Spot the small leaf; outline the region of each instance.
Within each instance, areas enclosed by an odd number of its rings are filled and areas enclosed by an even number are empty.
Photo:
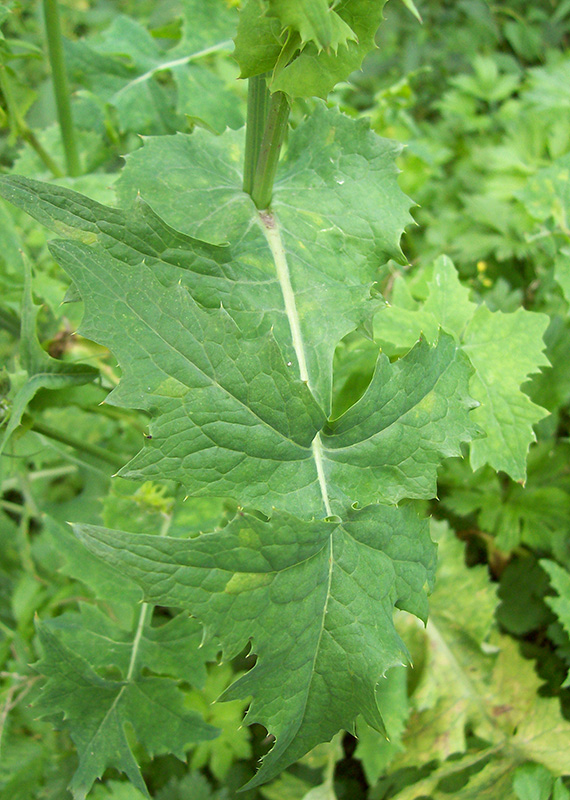
[[[328,0],[269,0],[269,9],[271,14],[277,16],[283,28],[291,28],[299,33],[302,43],[311,42],[317,45],[318,51],[331,49],[336,54],[340,45],[345,47],[350,40],[357,41],[357,36],[350,27],[334,9],[330,7]]]
[[[120,645],[109,660],[109,642],[113,646],[113,639],[107,637],[109,623],[101,624],[104,617],[98,612],[90,611],[89,627],[69,627],[69,616],[61,617],[49,623],[38,623],[38,632],[44,655],[34,667],[48,678],[38,705],[41,714],[52,718],[56,725],[69,731],[78,752],[79,765],[69,787],[76,800],[84,800],[94,781],[103,775],[105,769],[112,766],[124,772],[135,787],[146,797],[150,797],[129,744],[125,730],[126,723],[132,726],[138,739],[150,755],[173,753],[183,760],[188,744],[215,737],[217,730],[203,722],[197,714],[184,710],[182,695],[170,678],[149,677],[136,674],[123,662]],[[103,677],[96,671],[97,667],[108,669],[114,662],[123,667],[124,680],[111,680]],[[127,645],[125,641],[124,656],[130,660],[137,645],[136,637]],[[89,628],[105,634],[103,639],[89,639]],[[81,654],[82,649],[88,654],[88,659]]]
[[[527,377],[549,363],[544,354],[543,336],[550,321],[545,314],[533,313],[520,308],[514,313],[491,312],[485,305],[477,306],[468,300],[468,290],[461,285],[452,262],[446,258],[439,258],[434,265],[433,277],[428,287],[429,293],[423,306],[413,309],[393,305],[381,311],[375,318],[375,336],[395,353],[405,352],[422,333],[433,342],[439,324],[457,337],[475,370],[469,385],[470,394],[480,404],[471,415],[486,437],[477,439],[470,445],[470,460],[474,471],[486,463],[507,473],[515,480],[524,481],[526,477],[526,458],[530,444],[536,440],[532,426],[548,413],[532,402],[519,388]]]

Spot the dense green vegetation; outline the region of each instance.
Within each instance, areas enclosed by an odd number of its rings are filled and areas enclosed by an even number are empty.
[[[570,799],[570,2],[443,2],[263,0],[43,0],[0,3],[0,350],[5,367],[0,378],[0,799],[179,800],[389,800],[488,798],[492,800]],[[264,126],[266,109],[285,137],[280,165]],[[313,654],[309,640],[319,613],[323,620]],[[312,658],[307,678],[295,654]],[[314,595],[328,581],[324,607]]]

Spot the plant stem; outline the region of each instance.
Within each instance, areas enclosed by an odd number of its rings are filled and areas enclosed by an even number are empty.
[[[78,176],[81,172],[75,129],[71,109],[69,88],[65,64],[58,4],[57,0],[43,0],[43,7],[49,58],[59,123],[67,168],[69,176]]]
[[[143,603],[139,617],[137,628],[133,642],[133,646],[128,671],[126,677],[127,682],[132,681],[137,664],[137,659],[142,635],[146,626],[151,622],[155,606],[150,603]],[[167,535],[172,521],[172,514],[166,514],[164,517],[159,536],[163,537]]]
[[[126,459],[99,446],[90,444],[63,433],[46,425],[38,420],[33,420],[31,430],[83,452],[87,453],[116,467],[122,467]]]
[[[271,201],[275,176],[281,148],[287,127],[290,106],[286,96],[283,92],[275,92],[271,97],[266,127],[261,144],[252,193],[252,198],[257,208],[263,210],[268,208]]]
[[[5,101],[9,119],[9,124],[12,132],[28,142],[38,155],[41,160],[56,178],[63,177],[63,173],[61,169],[48,152],[43,147],[32,130],[27,124],[21,114],[17,103],[13,94],[8,72],[4,64],[0,64],[0,89]]]
[[[263,74],[251,77],[248,82],[248,94],[247,119],[245,149],[243,191],[251,195],[253,190],[254,178],[257,165],[267,118],[267,113],[269,102],[269,95],[265,75]]]

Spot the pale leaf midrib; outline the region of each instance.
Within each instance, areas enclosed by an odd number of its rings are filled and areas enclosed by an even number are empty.
[[[115,102],[119,97],[134,86],[143,83],[153,77],[156,73],[169,70],[209,55],[225,50],[230,50],[233,44],[232,40],[225,40],[211,46],[168,62],[160,63],[141,75],[133,79],[114,93],[111,98],[111,102]]]
[[[261,211],[258,216],[273,258],[283,297],[292,337],[292,341],[299,367],[300,378],[311,388],[303,338],[285,250],[278,222],[274,214],[267,211]],[[311,679],[308,684],[304,699],[303,707],[296,730],[300,729],[304,718],[310,694],[310,690],[323,635],[331,592],[334,562],[333,532],[329,537],[329,564],[327,580],[326,598],[323,609],[318,638],[315,648],[311,670]],[[312,443],[312,452],[323,502],[327,517],[332,515],[324,466],[320,433],[317,432]]]

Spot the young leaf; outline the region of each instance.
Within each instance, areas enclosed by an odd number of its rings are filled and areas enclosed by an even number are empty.
[[[248,0],[240,15],[234,55],[240,67],[242,77],[248,77],[270,71],[269,91],[283,91],[291,97],[319,97],[325,99],[334,86],[360,67],[365,55],[375,48],[374,37],[381,21],[385,0],[346,0],[331,9],[325,0],[302,0],[294,3],[287,0]],[[281,35],[283,27],[289,28],[290,35]],[[278,19],[272,19],[271,12],[278,14]]]
[[[430,584],[436,555],[424,522],[420,522],[411,508],[396,509],[378,505],[347,512],[345,521],[305,521],[277,512],[268,523],[242,513],[221,531],[186,541],[129,534],[90,526],[76,526],[76,533],[89,549],[138,582],[150,602],[189,608],[204,623],[207,636],[220,638],[226,659],[236,655],[251,636],[258,664],[226,692],[223,698],[254,697],[246,719],[262,723],[277,739],[252,785],[266,781],[321,741],[329,739],[340,728],[351,729],[359,712],[375,727],[383,726],[373,689],[387,667],[405,662],[406,652],[391,620],[394,604],[425,619],[427,608],[423,585]]]
[[[313,42],[317,47],[318,52],[330,49],[336,54],[340,46],[347,46],[349,41],[358,41],[356,34],[335,10],[329,6],[329,0],[269,0],[269,12],[278,17],[283,28],[291,28],[299,33],[302,43]]]
[[[139,741],[150,755],[172,752],[183,760],[188,744],[217,736],[217,730],[204,723],[196,713],[185,710],[179,690],[170,678],[141,676],[141,666],[153,661],[153,649],[160,646],[161,632],[157,633],[158,643],[141,644],[142,638],[138,630],[129,642],[114,641],[114,631],[109,639],[110,624],[100,612],[89,610],[86,627],[77,627],[65,617],[38,626],[38,632],[44,655],[35,668],[48,678],[38,705],[42,715],[52,717],[57,725],[69,731],[79,754],[79,765],[70,785],[75,800],[84,800],[94,781],[102,775],[106,768],[112,766],[126,773],[132,783],[146,797],[150,797],[127,738],[125,724],[131,724]],[[114,664],[120,666],[124,679],[112,680],[100,675],[96,668],[108,668]],[[109,642],[113,649],[110,659]],[[195,640],[193,651],[197,654]]]

